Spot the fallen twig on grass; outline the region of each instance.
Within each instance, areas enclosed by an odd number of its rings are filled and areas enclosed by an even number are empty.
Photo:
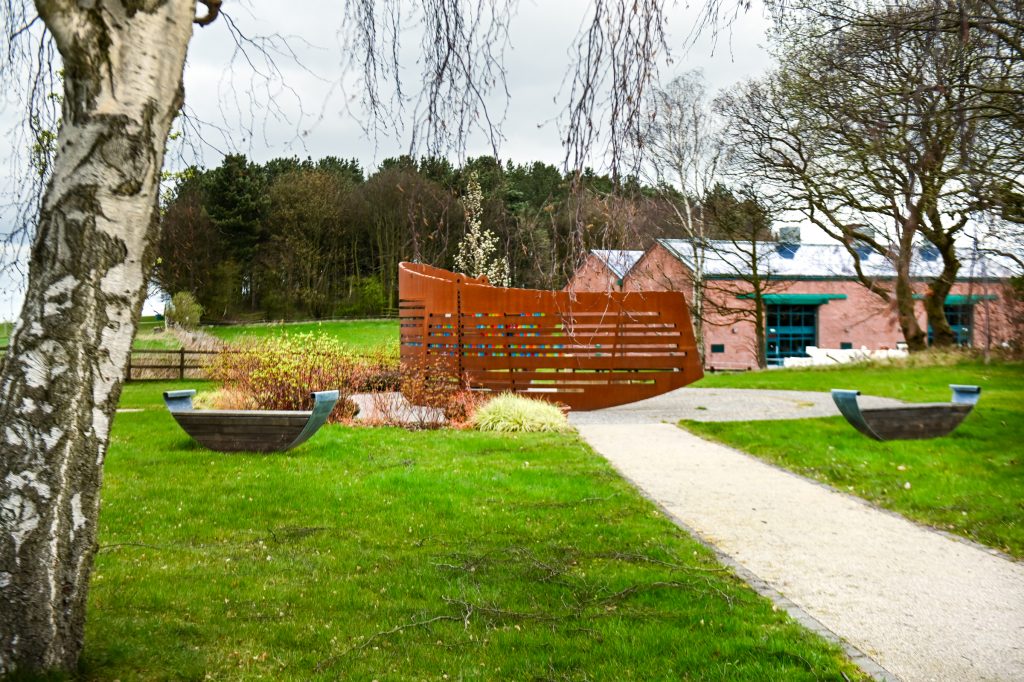
[[[435,616],[430,618],[397,626],[389,630],[377,632],[366,638],[358,644],[352,646],[338,654],[322,660],[316,664],[315,671],[321,672],[351,653],[364,649],[376,640],[393,635],[412,628],[426,627],[438,622],[449,621],[455,622],[462,621],[464,628],[468,628],[469,621],[472,615],[472,607],[467,604],[469,608],[462,616],[444,615]]]

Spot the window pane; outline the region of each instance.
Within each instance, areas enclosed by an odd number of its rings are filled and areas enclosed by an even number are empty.
[[[806,346],[816,344],[816,330],[817,306],[807,305],[768,305],[767,310],[766,351],[769,361],[775,364],[780,364],[784,357],[806,357]]]

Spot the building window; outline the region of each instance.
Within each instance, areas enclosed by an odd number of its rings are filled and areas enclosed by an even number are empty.
[[[711,344],[711,353],[725,353],[725,348],[724,344]]]
[[[768,364],[781,365],[785,357],[807,357],[806,348],[817,344],[817,305],[766,305],[766,356]]]
[[[970,304],[946,304],[944,308],[945,316],[953,332],[956,345],[964,347],[972,345],[973,306]],[[934,340],[934,331],[929,323],[928,328],[928,344],[932,344]]]
[[[853,345],[852,342],[841,342],[840,345],[840,349],[843,350],[849,350],[853,349]]]

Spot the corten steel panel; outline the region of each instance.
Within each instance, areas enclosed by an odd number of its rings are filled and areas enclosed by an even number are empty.
[[[399,267],[401,355],[404,366],[441,367],[466,378],[472,388],[496,391],[513,391],[562,403],[580,411],[601,408],[642,400],[686,385],[700,379],[702,375],[685,298],[679,292],[574,293],[492,287],[484,277],[476,279],[421,264],[401,263]]]

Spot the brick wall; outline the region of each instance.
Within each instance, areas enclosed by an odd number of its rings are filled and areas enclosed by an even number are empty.
[[[845,299],[831,301],[818,307],[818,347],[839,349],[843,343],[870,350],[894,349],[903,340],[895,312],[895,304],[888,304],[853,279],[816,279],[776,281],[771,283],[768,294],[845,294]],[[750,291],[748,284],[739,280],[710,279],[705,289],[705,366],[718,369],[744,369],[756,366],[754,325],[752,321],[753,301],[737,297]],[[977,302],[974,307],[973,345],[982,346],[989,342],[995,347],[1019,333],[1013,326],[1013,315],[1002,283],[960,282],[953,286],[952,295],[997,296],[997,300]],[[655,244],[626,276],[621,289],[625,291],[681,291],[692,309],[692,275],[678,259],[659,244]],[[609,270],[592,254],[570,284],[580,291],[608,291],[613,276],[600,274],[591,259],[596,260],[607,274]],[[923,304],[918,302],[918,319],[923,328],[928,328]],[[922,282],[917,285],[923,295],[926,284]]]
[[[588,254],[584,264],[574,273],[572,278],[563,289],[563,291],[598,292],[617,292],[622,290],[618,277],[608,267],[605,262],[593,254]]]

